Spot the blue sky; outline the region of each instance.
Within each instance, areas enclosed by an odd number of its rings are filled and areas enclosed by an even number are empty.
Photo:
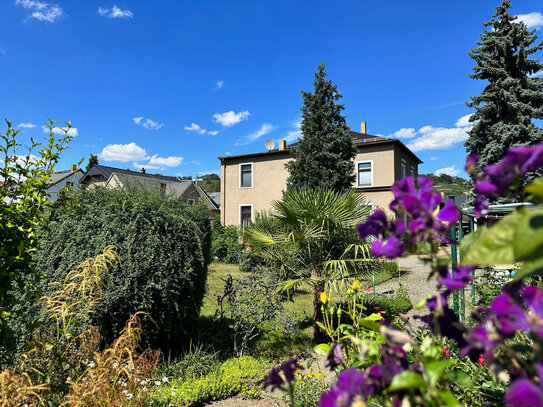
[[[22,129],[22,137],[42,137],[41,123],[48,118],[72,122],[77,136],[57,167],[62,170],[90,154],[99,154],[102,164],[134,169],[144,166],[150,171],[173,175],[190,175],[220,171],[218,156],[264,151],[265,139],[296,139],[302,101],[300,90],[312,90],[313,73],[320,62],[326,62],[326,72],[342,93],[348,125],[358,132],[361,121],[367,121],[369,134],[396,135],[413,148],[423,161],[420,173],[440,171],[461,175],[465,153],[462,144],[470,111],[463,102],[482,90],[484,83],[467,78],[474,64],[467,53],[479,38],[483,21],[488,21],[498,1],[431,0],[405,1],[221,1],[128,0],[123,2],[80,0],[1,0],[0,11],[0,113]],[[543,3],[532,0],[513,0],[512,13],[521,15],[543,37]]]

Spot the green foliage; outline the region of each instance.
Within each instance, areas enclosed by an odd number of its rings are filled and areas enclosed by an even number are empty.
[[[87,164],[85,168],[85,172],[87,172],[95,165],[99,164],[99,162],[98,155],[96,155],[90,154]]]
[[[434,188],[440,192],[446,195],[455,195],[466,194],[471,188],[470,182],[466,179],[461,177],[456,176],[452,176],[445,174],[435,175],[431,173],[427,174],[421,174],[420,176],[429,178],[434,181]]]
[[[468,106],[476,109],[470,120],[476,122],[473,127],[465,144],[468,153],[480,153],[479,167],[495,164],[503,157],[508,148],[517,145],[533,145],[543,140],[543,131],[534,124],[532,119],[543,119],[543,78],[529,77],[543,68],[543,64],[537,59],[530,59],[529,56],[542,49],[542,43],[537,43],[537,36],[535,30],[529,31],[524,23],[519,21],[507,11],[511,6],[509,0],[504,0],[497,10],[490,22],[485,23],[477,48],[471,50],[469,54],[476,63],[471,78],[489,82],[480,94],[472,98]]]
[[[209,352],[201,345],[192,346],[192,343],[187,353],[177,362],[173,363],[165,362],[159,365],[154,375],[154,381],[159,380],[165,383],[164,376],[169,380],[179,378],[183,380],[195,380],[210,373],[220,365],[218,352]]]
[[[260,396],[260,385],[272,365],[267,361],[249,356],[227,360],[207,375],[196,378],[178,379],[167,382],[153,389],[149,406],[173,406],[199,404],[235,396],[250,398],[256,398]]]
[[[240,262],[244,247],[239,243],[239,229],[235,226],[222,226],[221,224],[217,224],[213,230],[212,236],[211,255],[214,261],[215,261],[233,264],[237,264]]]
[[[500,270],[493,267],[488,267],[485,272],[485,273],[475,278],[476,302],[476,306],[489,306],[496,296],[502,293],[503,288],[511,279],[509,272],[504,270]]]
[[[308,371],[303,371],[298,374],[296,378],[293,395],[294,405],[306,407],[318,407],[322,393],[326,392],[329,389],[330,385],[326,380],[322,372],[316,372],[313,368],[309,368]]]
[[[208,193],[216,192],[220,192],[221,190],[220,183],[220,179],[219,175],[215,174],[207,174],[200,176],[201,180],[201,181],[198,182],[199,186],[203,189]]]
[[[0,286],[0,366],[6,362],[10,362],[16,348],[24,338],[21,331],[28,330],[32,315],[24,313],[21,304],[35,302],[39,293],[36,288],[38,278],[32,258],[33,253],[40,244],[35,231],[45,224],[49,215],[59,203],[54,204],[48,200],[47,193],[48,186],[47,179],[53,174],[55,165],[73,137],[67,133],[71,126],[68,121],[61,138],[56,139],[53,131],[54,121],[45,123],[50,131],[43,144],[31,139],[31,145],[22,151],[17,138],[19,131],[13,128],[11,123],[6,119],[7,128],[4,134],[0,133]],[[39,147],[39,157],[33,154]]]
[[[331,81],[326,81],[325,65],[321,62],[315,75],[313,93],[302,91],[303,100],[301,130],[303,137],[295,148],[291,149],[294,159],[285,165],[290,174],[287,180],[287,189],[312,188],[324,187],[337,191],[349,190],[355,180],[353,160],[356,154],[356,149],[352,142],[346,122],[345,117],[341,115],[344,106],[336,103],[342,96]]]
[[[113,270],[107,283],[104,303],[97,310],[92,322],[99,327],[107,343],[118,335],[129,315],[137,311],[146,311],[157,324],[146,323],[142,339],[144,346],[151,344],[156,348],[175,354],[194,332],[196,323],[205,291],[210,242],[210,223],[205,208],[186,206],[177,199],[157,193],[135,189],[114,189],[95,188],[76,192],[40,235],[43,245],[35,256],[40,271],[45,277],[45,283],[62,280],[66,274],[74,265],[100,251],[108,244],[117,245],[123,263]]]
[[[404,289],[400,288],[395,294],[390,296],[376,295],[366,295],[364,305],[369,313],[373,312],[376,306],[379,308],[381,312],[385,312],[384,316],[388,319],[401,313],[405,313],[409,311],[413,308],[413,305]]]
[[[276,274],[265,270],[258,270],[235,282],[231,276],[226,279],[223,293],[217,296],[219,307],[216,313],[216,319],[221,320],[228,319],[235,354],[242,355],[247,349],[249,344],[265,332],[285,329],[285,324],[277,324],[275,320],[283,310],[284,296],[277,293],[277,288],[280,282]]]

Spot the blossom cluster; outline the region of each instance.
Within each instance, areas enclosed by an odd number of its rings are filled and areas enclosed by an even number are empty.
[[[543,143],[533,146],[519,146],[508,149],[505,156],[498,164],[485,166],[480,173],[477,169],[479,154],[473,154],[467,157],[465,169],[470,175],[474,182],[474,187],[477,192],[476,199],[474,205],[474,213],[478,216],[484,215],[488,212],[489,200],[503,196],[514,182],[526,175],[527,173],[535,171],[543,166]]]
[[[391,188],[394,198],[389,207],[396,214],[396,220],[389,221],[383,210],[377,210],[367,218],[366,222],[357,226],[359,235],[363,240],[372,235],[377,238],[372,244],[371,252],[373,256],[393,258],[400,257],[410,246],[432,239],[437,239],[444,242],[448,242],[446,235],[452,227],[460,218],[460,212],[454,203],[448,200],[436,216],[436,212],[442,203],[442,194],[432,189],[433,181],[425,177],[407,177],[394,184]]]

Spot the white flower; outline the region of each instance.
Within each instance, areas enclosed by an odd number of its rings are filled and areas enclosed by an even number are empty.
[[[126,396],[129,401],[131,398],[133,398],[133,394],[131,393],[127,393]]]
[[[115,369],[118,367],[118,363],[116,362],[115,361],[112,365],[112,368]]]
[[[157,380],[154,382],[155,386],[160,386],[161,385],[161,381]]]
[[[90,361],[87,365],[88,367],[93,368],[97,365],[95,363],[94,361]]]
[[[164,383],[168,382],[169,381],[168,377],[163,377],[162,380]]]
[[[143,393],[144,392],[148,391],[147,390],[147,389],[144,385],[142,388]]]
[[[127,394],[128,392],[126,389],[122,391],[122,394]]]

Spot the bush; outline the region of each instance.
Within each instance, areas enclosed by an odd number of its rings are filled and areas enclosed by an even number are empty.
[[[120,333],[128,317],[137,311],[146,311],[157,324],[147,322],[144,328],[142,345],[176,353],[194,331],[205,291],[208,256],[204,248],[209,247],[210,231],[209,220],[203,207],[194,208],[183,205],[178,199],[146,191],[98,188],[76,192],[51,222],[49,229],[42,232],[40,238],[43,243],[35,257],[46,282],[62,281],[69,270],[86,258],[91,257],[110,244],[117,245],[122,264],[114,268],[108,278],[104,302],[96,311],[91,324],[98,326],[108,344]]]
[[[248,398],[255,398],[260,396],[260,385],[271,366],[269,362],[249,356],[230,359],[220,365],[213,371],[207,375],[195,379],[189,378],[185,380],[179,379],[170,381],[155,388],[151,396],[150,406],[165,406],[194,405],[239,395]]]
[[[212,238],[211,253],[212,259],[220,262],[238,264],[240,261],[244,247],[239,242],[239,232],[237,227],[233,226],[223,226],[219,224],[214,227]]]
[[[400,286],[395,295],[388,296],[378,295],[367,295],[364,300],[364,306],[368,315],[376,311],[375,308],[379,308],[381,312],[386,312],[384,316],[388,318],[392,317],[401,313],[405,313],[412,309],[413,305],[404,289]]]

